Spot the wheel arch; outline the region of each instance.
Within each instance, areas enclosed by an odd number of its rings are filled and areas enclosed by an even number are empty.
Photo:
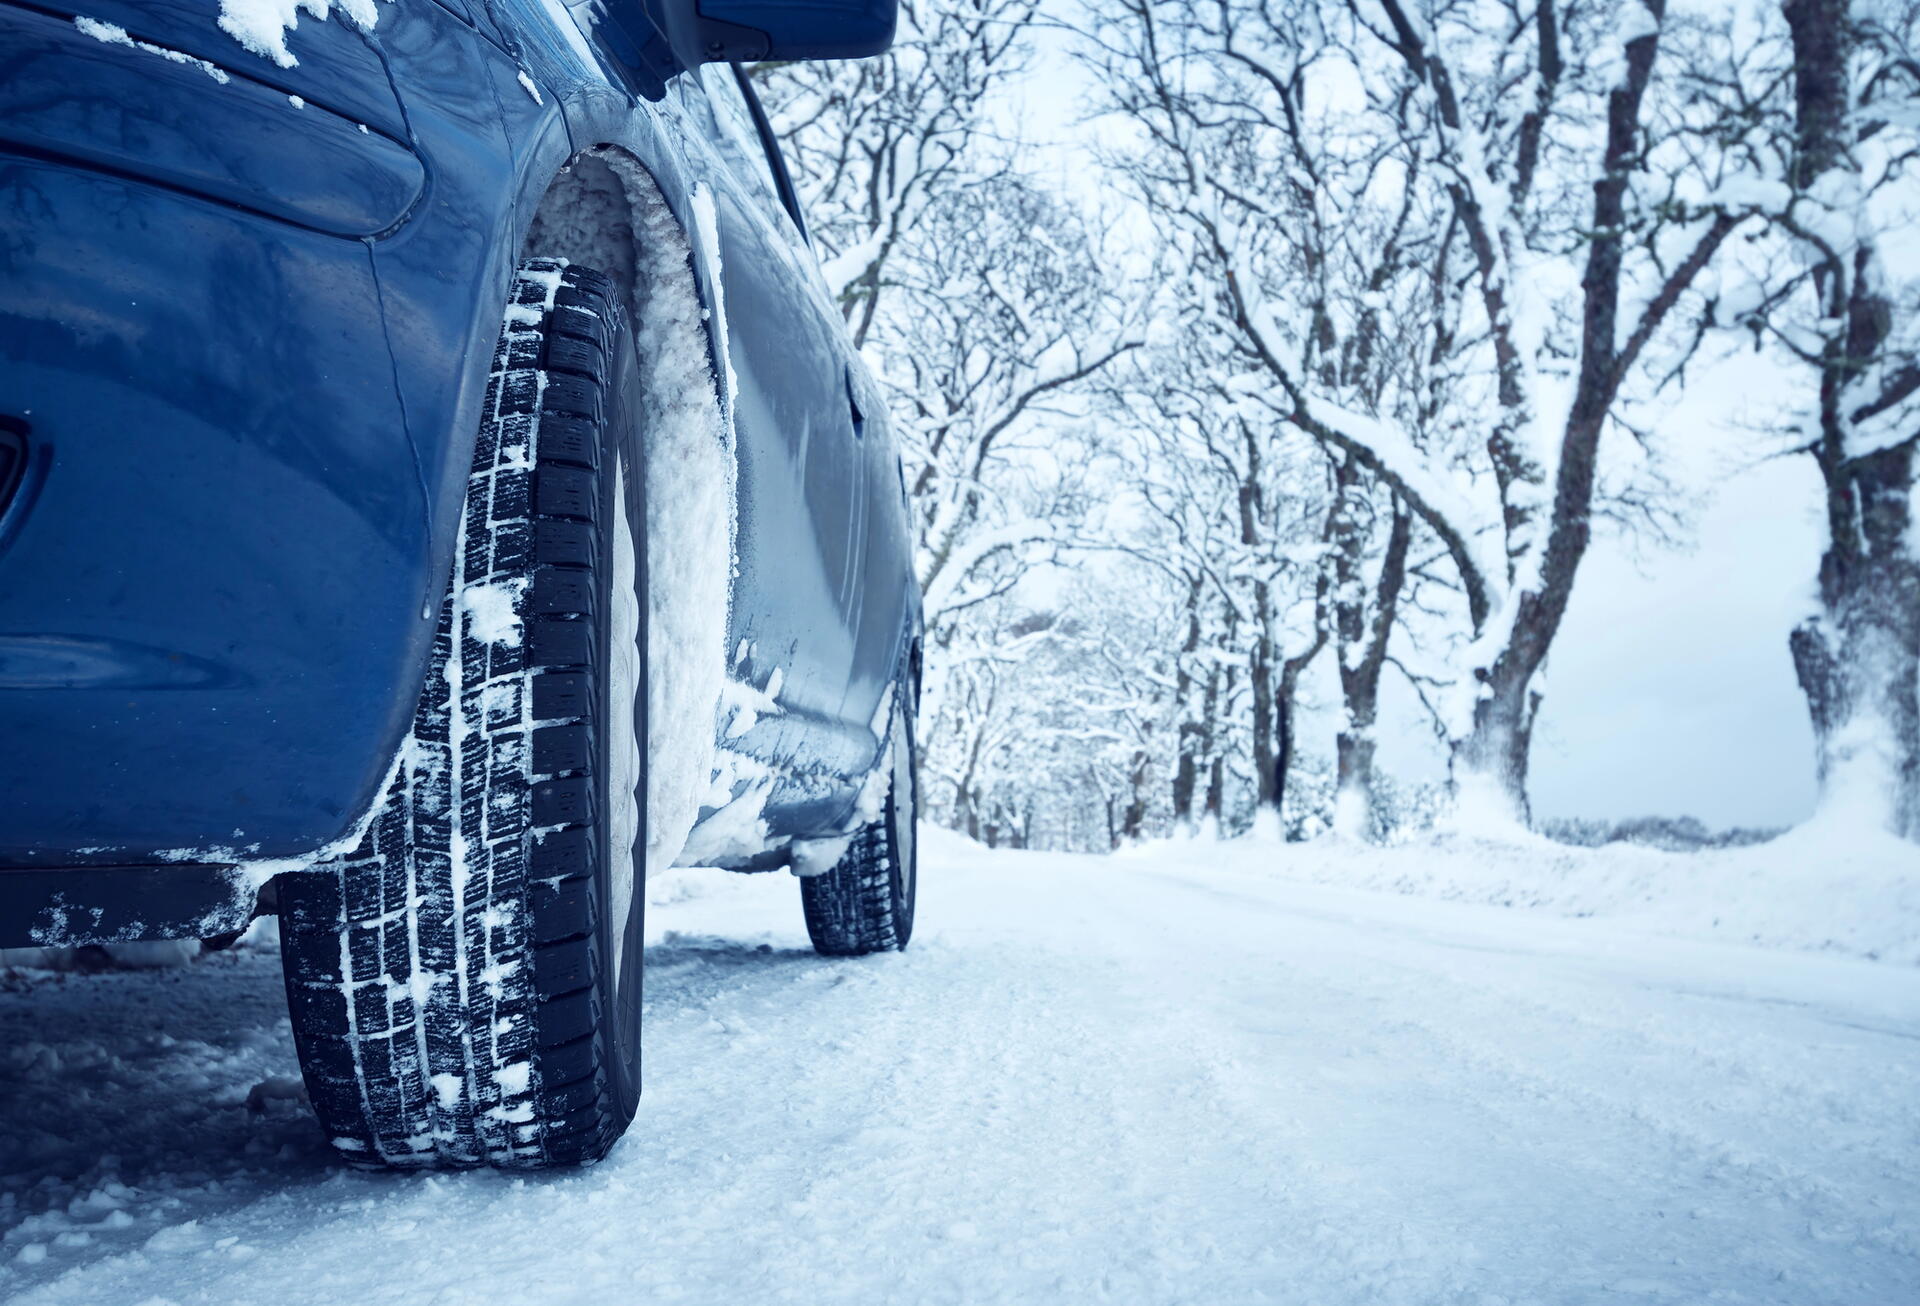
[[[555,257],[592,267],[612,277],[620,289],[624,305],[637,323],[646,277],[662,270],[649,267],[637,205],[651,201],[672,214],[690,248],[695,244],[679,202],[687,189],[627,148],[606,142],[578,150],[550,177],[525,226],[517,257]],[[704,301],[711,297],[697,265],[689,269]]]

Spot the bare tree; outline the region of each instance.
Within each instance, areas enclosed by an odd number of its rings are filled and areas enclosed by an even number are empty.
[[[1240,524],[1240,552],[1267,553],[1228,569],[1245,592],[1236,602],[1248,620],[1250,733],[1256,809],[1278,813],[1296,743],[1294,703],[1303,675],[1336,628],[1344,633],[1343,652],[1370,638],[1373,650],[1342,667],[1344,778],[1358,811],[1372,811],[1371,730],[1405,555],[1405,542],[1394,547],[1399,563],[1378,573],[1396,592],[1361,596],[1359,578],[1389,537],[1372,540],[1372,498],[1392,500],[1373,470],[1295,421],[1271,395],[1273,381],[1241,301],[1255,280],[1283,298],[1300,331],[1301,363],[1325,389],[1360,407],[1398,411],[1417,421],[1423,407],[1415,361],[1426,349],[1433,303],[1418,269],[1439,237],[1432,203],[1396,169],[1377,139],[1356,146],[1350,122],[1308,114],[1298,82],[1318,46],[1297,44],[1289,73],[1261,70],[1294,85],[1274,104],[1271,83],[1238,57],[1231,9],[1210,6],[1211,24],[1158,0],[1130,0],[1106,9],[1097,58],[1116,108],[1143,131],[1151,148],[1114,150],[1108,161],[1176,247],[1187,274],[1180,286],[1193,307],[1182,329],[1213,342],[1195,352],[1207,370],[1193,379],[1206,458],[1234,471],[1241,490],[1229,507]],[[1307,575],[1311,607],[1281,600],[1272,520],[1313,481],[1331,482],[1309,515],[1318,540]],[[1295,512],[1290,548],[1299,548],[1303,513]]]
[[[960,191],[921,217],[912,258],[897,258],[888,318],[874,343],[910,463],[907,486],[919,531],[919,568],[931,628],[1010,582],[1018,574],[1001,564],[1035,544],[1056,544],[1069,534],[1059,496],[1007,494],[1017,480],[1029,488],[1063,466],[1061,430],[1075,424],[1077,387],[1140,345],[1123,300],[1099,276],[1100,255],[1077,212],[1010,174]]]
[[[1254,811],[1278,814],[1286,778],[1294,700],[1302,672],[1326,643],[1329,576],[1326,460],[1314,445],[1260,411],[1241,413],[1225,380],[1217,338],[1191,320],[1133,368],[1108,380],[1112,420],[1137,436],[1135,481],[1154,526],[1144,532],[1134,525],[1120,545],[1167,571],[1183,601],[1184,636],[1174,682],[1180,712],[1172,786],[1173,820],[1188,830],[1223,817],[1228,760],[1244,758]]]
[[[1246,392],[1382,486],[1449,558],[1466,628],[1448,714],[1460,803],[1467,815],[1497,824],[1525,820],[1527,763],[1542,667],[1565,614],[1596,514],[1601,438],[1631,393],[1652,387],[1650,346],[1692,313],[1691,286],[1749,209],[1711,202],[1711,177],[1675,74],[1655,78],[1666,30],[1663,0],[1561,9],[1554,0],[1420,6],[1400,0],[1220,0],[1199,8],[1157,0],[1112,0],[1099,6],[1096,61],[1111,105],[1136,125],[1142,148],[1114,164],[1168,228],[1217,271],[1221,311],[1265,384]]]
[[[914,235],[929,210],[941,207],[952,194],[1009,169],[987,116],[992,96],[1025,66],[1024,26],[1035,15],[1039,0],[902,0],[896,41],[886,56],[869,60],[762,64],[753,69],[780,133],[830,290],[839,298],[857,344],[864,347],[879,317],[896,257],[910,257]]]

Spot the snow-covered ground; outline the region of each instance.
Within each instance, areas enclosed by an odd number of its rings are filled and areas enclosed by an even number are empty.
[[[1329,839],[1277,847],[1252,840],[1157,842],[1126,850],[1119,857],[1445,899],[1542,910],[1565,916],[1602,917],[1634,929],[1719,941],[1831,952],[1920,966],[1920,847],[1878,831],[1865,820],[1811,822],[1763,844],[1677,853],[1623,842],[1595,848],[1569,846],[1517,831],[1499,840],[1445,836],[1389,847],[1356,846]]]
[[[836,964],[808,952],[790,879],[676,871],[656,884],[649,924],[648,1089],[635,1130],[601,1167],[556,1178],[364,1176],[335,1168],[299,1105],[272,946],[262,943],[178,969],[20,977],[0,990],[0,1299],[24,1304],[297,1303],[1080,1303],[1909,1303],[1920,1301],[1920,968],[1845,955],[1673,937],[1699,922],[1565,916],[1633,905],[1544,896],[1553,912],[1314,882],[1341,877],[1463,897],[1471,849],[1440,850],[1424,884],[1415,850],[1348,855],[1331,848],[1177,845],[1111,859],[995,853],[929,838],[918,936],[908,953]],[[1520,853],[1486,874],[1524,880]],[[1605,881],[1576,867],[1557,880]]]

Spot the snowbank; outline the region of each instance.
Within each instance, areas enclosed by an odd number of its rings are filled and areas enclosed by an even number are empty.
[[[1907,965],[1920,965],[1920,846],[1870,832],[1805,825],[1769,843],[1680,854],[1625,843],[1585,849],[1532,838],[1500,842],[1451,836],[1384,849],[1327,839],[1291,844],[1251,840],[1163,842],[1123,851],[1122,859],[1150,858],[1191,869],[1208,868],[1443,899],[1533,909],[1565,916],[1600,916],[1652,932],[1784,948],[1836,952]]]

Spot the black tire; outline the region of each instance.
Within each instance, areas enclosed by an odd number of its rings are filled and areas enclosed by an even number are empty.
[[[621,666],[623,705],[613,702],[611,629],[634,629],[635,607],[613,607],[616,540],[644,593],[644,525],[639,510],[631,331],[608,277],[552,259],[522,264],[493,363],[455,561],[407,751],[358,849],[326,869],[283,877],[280,902],[285,975],[294,1032],[312,1105],[335,1148],[353,1163],[402,1167],[549,1167],[599,1159],[632,1121],[639,1090],[640,946],[645,876],[613,849],[616,803],[609,801],[610,737],[644,757],[643,723],[629,736],[614,714],[635,716],[637,652]],[[617,836],[645,847],[636,807],[625,807]]]
[[[912,701],[904,685],[899,685],[890,712],[889,745],[881,761],[888,769],[885,795],[878,818],[860,827],[831,871],[800,878],[802,903],[808,932],[816,951],[826,956],[856,956],[906,948],[912,933],[917,893],[918,772]]]

